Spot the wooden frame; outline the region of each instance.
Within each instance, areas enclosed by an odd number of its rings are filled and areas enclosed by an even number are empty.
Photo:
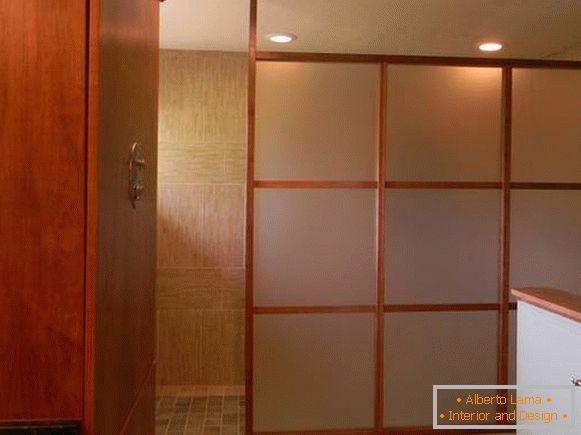
[[[253,258],[254,240],[254,204],[255,122],[256,90],[256,66],[257,58],[256,54],[257,40],[257,0],[250,0],[250,23],[248,79],[248,103],[247,116],[248,120],[247,135],[248,140],[247,147],[246,194],[245,247],[245,400],[246,404],[245,425],[246,434],[252,434],[254,414],[253,403],[253,377],[254,371],[253,367],[254,361],[253,354],[254,312],[253,314],[254,302],[253,270],[254,266]]]
[[[443,312],[496,311],[498,315],[498,364],[497,379],[499,384],[506,384],[508,379],[509,311],[516,309],[516,304],[509,301],[510,255],[510,219],[511,191],[517,189],[550,190],[581,190],[581,183],[511,182],[512,120],[512,68],[581,69],[581,62],[514,59],[375,55],[257,51],[257,30],[258,0],[250,0],[250,31],[248,105],[248,146],[246,224],[246,400],[246,435],[255,434],[253,427],[253,316],[269,314],[282,315],[288,314],[359,313],[376,314],[375,404],[373,428],[352,430],[284,432],[269,432],[268,435],[281,434],[339,435],[372,434],[411,434],[448,433],[448,431],[435,431],[429,427],[407,427],[389,428],[383,427],[383,404],[384,363],[383,359],[384,331],[383,319],[385,313],[406,312]],[[380,68],[379,103],[380,119],[378,137],[376,179],[359,181],[313,180],[255,180],[254,173],[256,83],[256,65],[258,61],[355,63],[378,64]],[[254,306],[253,279],[254,189],[376,189],[376,305],[303,306],[286,306],[268,307]],[[501,131],[502,167],[501,180],[493,182],[432,181],[408,181],[386,180],[385,167],[385,155],[387,151],[387,78],[389,64],[449,66],[492,67],[502,68],[502,90]],[[385,244],[385,193],[386,189],[488,189],[499,190],[501,194],[499,237],[500,238],[498,303],[431,304],[384,304],[384,287],[385,273],[384,266]],[[487,431],[453,430],[454,433],[515,432],[510,430]]]
[[[502,170],[502,190],[501,197],[499,238],[500,242],[499,263],[499,297],[500,305],[498,315],[498,349],[497,353],[498,357],[497,377],[499,385],[505,385],[508,381],[509,316],[508,312],[510,277],[510,229],[511,185],[512,125],[512,68],[504,67],[502,71],[502,104],[501,108],[502,128],[501,138],[502,160],[501,164]]]
[[[544,60],[528,59],[479,58],[467,57],[449,57],[427,56],[349,54],[319,53],[280,52],[264,51],[257,51],[257,61],[298,62],[319,62],[342,63],[366,63],[379,64],[383,63],[392,64],[447,66],[482,67],[536,68],[561,69],[581,69],[581,62],[577,61]]]

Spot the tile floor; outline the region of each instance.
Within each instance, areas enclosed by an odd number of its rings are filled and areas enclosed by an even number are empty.
[[[242,387],[195,387],[165,388],[158,388],[156,404],[156,435],[242,435],[244,431],[244,396]]]

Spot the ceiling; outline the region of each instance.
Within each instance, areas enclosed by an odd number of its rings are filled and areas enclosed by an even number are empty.
[[[322,52],[400,54],[411,55],[472,56],[491,56],[538,59],[547,58],[581,60],[581,0],[259,0],[259,49]],[[248,0],[169,0],[161,4],[161,44],[163,48],[221,51],[247,51],[248,37]],[[266,40],[265,35],[274,32],[290,32],[298,35],[298,40],[287,46],[276,45]],[[500,53],[485,54],[476,49],[478,43],[486,40],[499,40],[506,46]]]

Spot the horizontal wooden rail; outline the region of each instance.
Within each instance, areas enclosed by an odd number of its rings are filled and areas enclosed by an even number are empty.
[[[258,180],[253,183],[255,188],[295,189],[373,189],[377,188],[377,182],[373,181],[354,181],[310,180]]]
[[[253,313],[258,315],[263,314],[322,314],[375,313],[375,305],[321,305],[317,306],[254,306]],[[450,304],[384,304],[384,313],[424,312],[455,312],[478,311],[495,311],[500,310],[500,304],[496,303],[454,303]],[[508,308],[512,310],[516,309],[516,303],[511,303]]]
[[[510,185],[511,189],[536,190],[581,190],[581,183],[569,183],[547,182],[511,182]]]
[[[471,304],[465,303],[457,303],[455,304],[386,304],[384,307],[384,312],[394,313],[409,312],[453,312],[476,311],[494,311],[499,310],[501,304],[495,303],[475,303]]]
[[[458,181],[454,182],[446,181],[387,181],[385,187],[389,189],[501,189],[502,185],[500,182],[462,182]]]
[[[375,313],[375,305],[340,305],[338,306],[283,306],[261,307],[254,307],[253,314],[317,314],[340,313]]]
[[[573,69],[581,69],[581,62],[577,61],[553,60],[527,59],[489,58],[430,56],[379,55],[375,54],[350,54],[328,53],[288,52],[258,51],[256,61],[302,62],[358,63],[377,63],[444,66],[494,67],[534,68]]]
[[[371,189],[377,188],[377,182],[373,181],[348,181],[326,180],[257,180],[252,183],[255,188],[268,189]],[[411,190],[440,189],[450,189],[499,190],[503,187],[501,182],[446,181],[389,181],[385,182],[385,189],[407,189]],[[581,183],[543,182],[510,182],[510,188],[514,190],[581,190]]]

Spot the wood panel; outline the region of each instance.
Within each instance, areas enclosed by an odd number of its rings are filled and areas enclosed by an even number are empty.
[[[85,89],[86,2],[48,2],[41,0],[14,2],[2,0],[0,4],[0,140],[2,151],[0,164],[0,362],[0,420],[79,420],[82,415],[83,344],[84,175]]]
[[[95,184],[97,227],[88,229],[96,232],[97,242],[95,247],[96,275],[96,287],[93,305],[95,320],[95,348],[94,399],[95,425],[85,429],[89,435],[109,435],[121,433],[140,392],[145,390],[154,360],[155,247],[157,122],[158,44],[159,3],[149,0],[135,0],[120,2],[112,0],[101,0],[99,7],[99,29],[92,28],[91,42],[100,48],[91,53],[92,66],[98,66],[98,71],[93,78],[99,87],[98,95],[90,94],[90,107],[97,112],[91,129],[98,129],[96,135],[90,137],[91,159],[97,159],[96,178],[88,181]],[[128,182],[127,163],[130,147],[136,141],[142,146],[146,166],[144,171],[145,195],[134,210],[128,198]],[[147,424],[155,410],[150,393],[143,401],[143,409],[139,413],[142,423],[124,430],[127,435],[152,435],[155,427]]]

